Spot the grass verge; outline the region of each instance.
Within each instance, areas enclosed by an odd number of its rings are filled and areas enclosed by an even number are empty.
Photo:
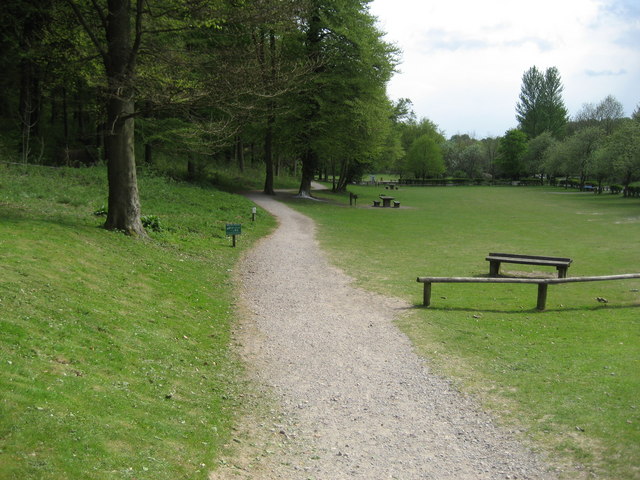
[[[160,228],[148,240],[136,239],[99,228],[104,219],[93,215],[106,201],[106,171],[100,168],[79,170],[0,165],[0,449],[0,479],[119,478],[152,479],[207,478],[229,436],[233,415],[241,401],[241,367],[229,350],[232,303],[232,271],[240,253],[274,226],[273,219],[259,212],[259,222],[250,222],[252,204],[242,197],[147,175],[139,177],[143,213],[157,217]],[[235,250],[223,231],[226,222],[243,223],[243,233]]]
[[[358,196],[358,207],[349,207],[349,195],[319,194],[330,202],[291,202],[293,206],[317,220],[321,242],[338,266],[350,273],[362,287],[408,299],[416,307],[399,321],[401,328],[412,338],[418,351],[443,372],[458,379],[461,388],[479,396],[486,406],[499,413],[506,422],[517,425],[560,460],[584,464],[587,471],[611,479],[640,479],[640,328],[638,280],[559,285],[550,287],[546,312],[536,312],[536,285],[434,284],[431,309],[420,308],[422,285],[415,282],[416,276],[462,276],[487,275],[488,265],[484,258],[491,251],[570,257],[574,259],[569,276],[640,273],[640,250],[635,239],[640,238],[639,200],[609,195],[598,196],[550,188],[461,187],[406,188],[392,193],[376,187],[350,187]],[[403,208],[369,208],[380,192],[396,196]],[[504,265],[518,274],[554,274],[552,270],[536,272],[534,266]],[[607,298],[608,304],[597,303],[596,296]]]

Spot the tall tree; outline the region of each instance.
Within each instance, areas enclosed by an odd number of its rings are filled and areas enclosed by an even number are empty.
[[[548,68],[544,73],[533,66],[523,74],[521,90],[516,108],[516,117],[519,123],[519,128],[531,138],[534,138],[545,131],[549,131],[557,138],[561,136],[568,119],[568,113],[562,98],[563,87],[558,69],[554,67]]]
[[[300,130],[298,135],[302,162],[302,177],[299,192],[299,196],[309,196],[311,181],[323,157],[344,158],[348,163],[343,162],[343,169],[351,171],[350,165],[371,156],[376,148],[381,148],[386,131],[381,135],[381,130],[373,125],[381,125],[381,117],[388,119],[388,103],[384,90],[393,70],[395,50],[382,40],[382,35],[376,28],[375,21],[366,8],[368,0],[309,0],[307,12],[304,17],[304,53],[312,70],[304,89],[296,100],[299,107],[298,114]],[[351,151],[347,147],[346,136],[352,139]]]
[[[66,0],[87,33],[103,62],[106,79],[107,117],[105,140],[109,189],[107,219],[104,226],[109,229],[122,230],[128,234],[145,235],[140,216],[140,207],[134,149],[134,100],[136,64],[141,43],[143,30],[142,25],[144,4],[143,0],[136,0],[135,8],[129,0],[107,0],[106,4],[101,5],[97,2],[92,2],[91,6],[72,0]]]
[[[523,159],[525,171],[527,175],[539,175],[541,183],[543,182],[543,176],[545,157],[547,151],[556,140],[553,137],[551,133],[547,131],[541,134],[528,142],[528,147]]]
[[[42,131],[42,108],[46,66],[48,53],[45,44],[45,38],[47,34],[47,26],[51,21],[50,15],[51,5],[50,0],[35,0],[28,2],[17,0],[7,0],[3,5],[0,20],[0,46],[2,53],[0,68],[3,73],[0,83],[3,92],[0,96],[0,114],[12,112],[19,126],[20,136],[20,156],[23,163],[29,161],[39,149],[33,147],[42,142],[40,135]],[[13,81],[18,84],[17,92],[8,93]]]
[[[438,178],[445,171],[441,148],[437,141],[432,135],[424,134],[415,140],[408,151],[406,160],[408,169],[413,172],[416,179]]]
[[[498,154],[498,165],[503,175],[517,181],[524,172],[523,158],[527,148],[527,137],[525,133],[517,129],[510,129],[500,140]]]
[[[496,160],[498,156],[499,145],[500,141],[499,138],[493,137],[487,137],[481,141],[484,151],[484,155],[486,163],[485,168],[486,173],[490,174],[491,176],[495,176]]]
[[[609,95],[596,105],[589,103],[584,104],[578,113],[575,118],[576,122],[582,125],[588,126],[601,125],[604,130],[606,135],[611,135],[617,125],[624,116],[624,109],[622,103],[613,96]]]
[[[613,168],[625,187],[625,195],[627,195],[630,183],[640,179],[640,122],[627,119],[622,121],[621,125],[609,138],[606,144],[607,155],[613,160]]]
[[[66,0],[102,61],[104,94],[106,101],[105,149],[109,184],[108,212],[105,227],[136,235],[145,235],[140,219],[140,207],[134,149],[134,119],[144,110],[162,105],[165,111],[190,121],[173,132],[183,136],[182,140],[193,145],[197,144],[195,132],[200,135],[215,133],[220,114],[211,109],[213,85],[223,83],[217,70],[211,69],[211,58],[204,55],[205,47],[209,45],[222,16],[221,1],[208,1],[184,2],[180,0],[165,0],[153,3],[137,0]]]
[[[580,188],[584,186],[588,176],[591,172],[596,158],[595,154],[601,143],[604,136],[604,130],[598,126],[583,128],[572,136],[564,140],[568,150],[569,154],[568,158],[569,162],[568,170],[573,174],[579,175]]]

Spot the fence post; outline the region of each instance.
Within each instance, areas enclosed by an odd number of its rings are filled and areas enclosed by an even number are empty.
[[[538,286],[537,309],[538,310],[545,310],[546,304],[547,292],[548,284],[544,283],[539,283]]]
[[[431,290],[432,285],[431,282],[424,282],[423,303],[424,306],[429,306],[430,304]]]

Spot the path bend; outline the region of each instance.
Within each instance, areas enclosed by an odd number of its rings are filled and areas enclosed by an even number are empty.
[[[279,423],[274,426],[264,419],[255,419],[254,429],[268,428],[287,438],[289,447],[273,454],[267,466],[246,466],[242,469],[247,478],[340,480],[345,479],[453,479],[553,479],[555,475],[545,462],[502,429],[470,399],[462,395],[445,379],[430,372],[428,365],[416,355],[408,339],[394,324],[394,318],[410,306],[401,300],[385,297],[354,287],[352,279],[330,264],[316,241],[314,221],[269,196],[252,193],[252,200],[278,218],[279,226],[274,233],[259,242],[244,258],[238,274],[246,327],[240,335],[245,357],[258,382],[275,395],[281,411]]]

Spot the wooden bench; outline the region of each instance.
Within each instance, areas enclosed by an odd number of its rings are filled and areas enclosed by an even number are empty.
[[[503,278],[469,277],[418,277],[417,282],[424,284],[423,301],[423,306],[429,306],[431,303],[431,291],[433,283],[507,283],[538,284],[537,304],[536,308],[541,311],[546,308],[547,290],[549,285],[553,284],[615,280],[640,278],[640,273],[634,273],[632,274],[627,274],[604,276],[572,277],[566,278]]]
[[[373,203],[373,207],[380,207],[380,203],[382,202],[374,200]]]
[[[568,269],[573,259],[561,257],[553,257],[526,255],[499,253],[490,253],[485,259],[490,262],[489,275],[492,277],[498,277],[501,263],[526,264],[540,266],[556,266],[558,273],[558,278],[566,278]]]
[[[394,200],[393,203],[393,207],[396,208],[400,208],[400,202]]]

